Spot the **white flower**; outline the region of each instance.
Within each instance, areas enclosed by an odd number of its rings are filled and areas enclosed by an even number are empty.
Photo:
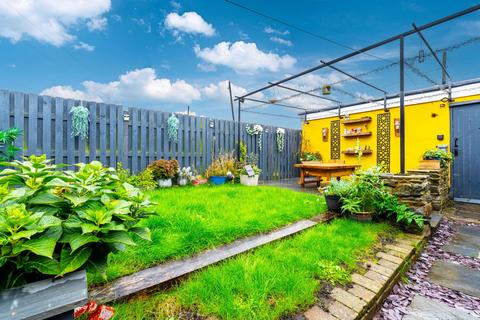
[[[285,129],[283,128],[277,128],[276,133],[279,134],[285,134]]]

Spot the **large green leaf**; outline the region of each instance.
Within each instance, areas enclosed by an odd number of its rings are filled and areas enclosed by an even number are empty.
[[[40,220],[38,223],[38,226],[45,228],[53,227],[55,226],[59,226],[62,224],[62,220],[54,216],[50,215],[44,215]]]
[[[44,192],[37,195],[28,201],[29,204],[51,205],[52,205],[64,202],[64,199],[60,197],[50,193],[49,193]]]
[[[66,248],[61,251],[60,264],[60,271],[57,275],[61,276],[74,271],[78,269],[84,265],[88,260],[93,250],[89,247],[85,247],[74,253],[70,253]]]
[[[59,274],[60,270],[60,263],[56,260],[45,257],[37,256],[32,256],[25,264],[26,269],[27,268],[33,268],[39,271],[40,273],[50,275],[55,275]]]
[[[71,240],[69,242],[71,249],[72,253],[84,245],[90,243],[95,242],[99,242],[100,240],[99,238],[91,234],[83,234],[72,237],[71,236]]]
[[[39,232],[38,230],[25,230],[14,233],[10,238],[11,240],[16,241],[20,240],[21,239],[30,239],[31,237]]]
[[[135,243],[126,231],[115,231],[105,234],[102,238],[102,240],[107,243],[119,243],[132,246],[136,244]]]
[[[129,230],[134,233],[144,240],[151,241],[151,233],[149,228],[145,227],[136,227]]]
[[[26,250],[30,251],[40,256],[51,258],[53,254],[57,241],[53,238],[43,236],[39,238],[28,240],[21,244],[14,246],[13,251],[14,254],[17,254]]]
[[[92,223],[87,222],[83,222],[80,224],[81,230],[82,228],[82,233],[85,234],[95,232],[100,230],[100,227]]]

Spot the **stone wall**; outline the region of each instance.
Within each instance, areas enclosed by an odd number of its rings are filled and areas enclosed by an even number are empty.
[[[403,175],[399,174],[382,174],[381,176],[384,181],[385,186],[388,187],[390,192],[398,197],[401,202],[407,205],[417,212],[428,216],[430,214],[429,205],[431,201],[430,188],[431,190],[429,175],[425,174],[407,174]]]
[[[442,168],[438,170],[430,169],[423,169],[409,170],[408,173],[414,175],[427,175],[430,183],[430,193],[433,210],[439,211],[447,207],[449,202],[449,178],[448,169]]]

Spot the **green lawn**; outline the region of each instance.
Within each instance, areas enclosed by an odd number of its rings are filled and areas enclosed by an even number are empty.
[[[253,188],[239,185],[207,186],[161,189],[149,192],[150,199],[157,203],[156,208],[157,214],[144,222],[152,231],[152,242],[148,242],[138,239],[138,245],[120,253],[110,255],[107,274],[109,280],[138,271],[170,259],[188,256],[194,253],[223,244],[231,242],[238,238],[274,229],[295,221],[313,216],[326,210],[323,198],[316,195],[302,193],[274,187],[262,186]],[[94,284],[102,283],[102,279],[94,274],[89,274],[89,283]]]
[[[203,315],[223,319],[277,319],[284,315],[291,314],[304,310],[315,302],[317,293],[323,283],[344,284],[349,282],[351,273],[357,268],[357,262],[370,253],[380,234],[393,233],[389,225],[362,223],[341,219],[327,225],[323,224],[292,238],[270,244],[199,272],[169,291],[115,305],[117,312],[116,319],[178,319],[178,315],[193,311]]]

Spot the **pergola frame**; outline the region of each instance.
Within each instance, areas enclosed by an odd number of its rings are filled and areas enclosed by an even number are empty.
[[[449,79],[448,88],[449,100],[451,100],[451,78],[447,71],[446,66],[441,63],[436,54],[421,32],[444,23],[474,12],[480,9],[480,4],[479,4],[417,27],[414,23],[412,29],[377,42],[352,52],[326,62],[322,61],[321,64],[275,82],[270,82],[265,86],[240,96],[236,96],[234,100],[238,102],[238,124],[237,147],[238,157],[240,153],[241,115],[242,104],[246,100],[287,107],[286,105],[282,105],[275,101],[265,101],[249,98],[251,96],[255,94],[274,87],[278,87],[320,98],[320,96],[313,95],[307,92],[285,86],[284,83],[298,78],[318,70],[328,67],[340,72],[354,80],[361,82],[384,93],[384,108],[386,111],[386,102],[387,92],[341,70],[333,65],[340,62],[367,52],[371,50],[399,40],[399,51],[400,55],[399,62],[400,72],[399,76],[400,82],[399,88],[400,108],[400,169],[401,173],[405,173],[405,78],[405,59],[404,54],[405,38],[417,33],[426,45]],[[342,104],[338,101],[333,101],[338,103],[339,117],[341,112]],[[287,106],[291,108],[307,110],[305,108],[294,106]],[[326,108],[331,109],[327,105]]]

